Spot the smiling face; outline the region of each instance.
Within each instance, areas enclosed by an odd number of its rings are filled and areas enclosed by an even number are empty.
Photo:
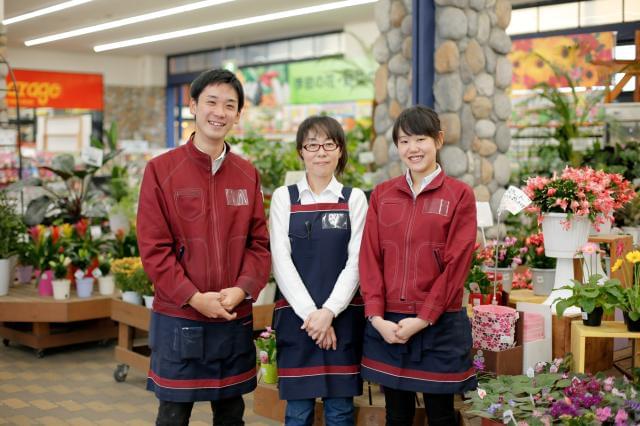
[[[439,132],[436,140],[432,136],[420,135],[409,135],[400,127],[398,134],[397,145],[400,159],[407,167],[411,172],[414,181],[420,180],[431,173],[436,170],[436,156],[437,152],[442,146],[444,137],[443,132]]]
[[[302,148],[300,151],[300,155],[304,163],[306,171],[310,179],[317,178],[324,179],[333,176],[337,168],[339,160],[343,152],[339,146],[334,150],[326,150],[321,146],[318,151],[310,152],[304,148],[309,145],[319,145],[330,144],[338,145],[335,141],[329,138],[324,132],[319,129],[310,129],[302,144]]]
[[[200,94],[197,101],[192,98],[190,102],[190,111],[195,116],[196,126],[196,137],[202,142],[208,145],[218,145],[223,143],[226,135],[238,121],[240,117],[240,112],[238,109],[238,95],[235,89],[229,84],[223,83],[221,84],[212,84],[205,87]]]

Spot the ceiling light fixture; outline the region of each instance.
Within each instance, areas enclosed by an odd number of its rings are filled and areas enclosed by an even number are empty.
[[[23,21],[34,18],[40,16],[52,13],[93,1],[94,0],[72,0],[48,7],[24,14],[20,15],[10,18],[2,20],[2,24],[7,25]]]
[[[236,0],[205,0],[198,2],[161,10],[131,17],[121,19],[81,28],[25,41],[25,46],[33,46],[60,40],[70,38],[124,26],[132,24],[151,20],[204,8],[225,3],[231,2]]]
[[[283,19],[333,10],[376,2],[378,0],[347,0],[307,7],[246,18],[239,19],[181,30],[142,37],[111,43],[94,46],[94,52],[100,52],[172,39],[237,27]]]

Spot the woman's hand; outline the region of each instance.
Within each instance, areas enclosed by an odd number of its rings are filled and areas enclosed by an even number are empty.
[[[386,320],[379,316],[374,316],[371,321],[373,326],[380,334],[387,343],[394,344],[399,344],[406,343],[406,340],[401,339],[396,335],[399,329],[399,325],[391,321]]]
[[[308,315],[301,328],[307,332],[309,336],[318,344],[322,343],[325,339],[326,334],[330,327],[331,327],[334,316],[333,312],[326,308],[321,308]]]
[[[425,328],[429,325],[425,320],[416,317],[414,318],[405,318],[398,322],[398,329],[396,332],[397,337],[405,342],[409,340],[413,335]]]
[[[317,343],[318,346],[322,349],[327,350],[329,349],[336,350],[337,346],[337,339],[334,328],[331,325],[327,331],[323,340],[323,341]]]

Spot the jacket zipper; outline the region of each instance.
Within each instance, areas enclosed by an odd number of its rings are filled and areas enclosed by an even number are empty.
[[[215,217],[216,208],[215,191],[215,180],[210,171],[209,176],[210,185],[209,185],[211,204],[211,213],[213,229],[213,245],[214,245],[216,261],[215,282],[221,285],[222,281],[221,272],[222,272],[220,251],[218,241],[219,243],[218,232],[218,222]],[[222,288],[215,288],[215,285],[213,289],[214,291],[218,291]]]
[[[415,212],[417,197],[413,198],[413,202],[410,219],[405,233],[405,242],[407,242],[405,245],[405,256],[403,280],[401,288],[401,293],[400,298],[401,302],[406,300],[406,291],[408,271],[409,261],[409,245],[407,240],[411,230],[414,220]]]

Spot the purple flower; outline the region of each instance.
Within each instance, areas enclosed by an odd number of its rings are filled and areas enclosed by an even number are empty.
[[[611,409],[608,405],[607,407],[601,408],[597,408],[596,411],[596,417],[599,421],[603,422],[607,420],[611,417],[612,413]]]
[[[575,417],[579,415],[575,406],[563,400],[560,400],[553,403],[551,407],[550,413],[554,418],[558,418],[562,416],[566,416]]]
[[[626,405],[629,409],[630,411],[639,412],[640,412],[640,401],[630,400],[626,400]]]
[[[549,372],[553,374],[558,372],[558,367],[554,364],[550,366],[549,371]]]
[[[501,404],[497,403],[492,403],[487,410],[488,413],[492,415],[494,415],[496,411],[497,410],[501,408]]]
[[[613,389],[614,381],[614,377],[612,376],[610,376],[603,380],[603,387],[604,391],[609,392]]]
[[[484,360],[481,358],[474,358],[473,363],[473,365],[476,370],[483,371],[485,368]]]

